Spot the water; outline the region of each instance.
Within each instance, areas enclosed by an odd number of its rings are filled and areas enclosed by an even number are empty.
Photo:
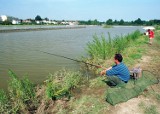
[[[86,47],[87,42],[92,41],[94,33],[95,34],[99,36],[103,34],[107,39],[108,33],[109,31],[112,37],[113,37],[117,35],[125,35],[138,29],[142,32],[142,27],[118,27],[110,28],[106,29],[99,26],[87,26],[86,28],[72,29],[51,30],[41,31],[20,32],[4,33],[0,33],[0,88],[6,88],[9,77],[8,76],[8,69],[11,69],[20,77],[27,75],[29,79],[33,81],[35,83],[40,83],[44,81],[50,73],[52,73],[65,67],[65,68],[75,70],[79,70],[78,64],[76,62],[62,58],[50,55],[41,52],[39,51],[43,51],[55,54],[61,55],[75,59],[79,59],[82,55],[86,55],[84,48]],[[2,25],[1,27],[0,25],[1,29],[3,29]],[[7,28],[8,27],[4,27],[6,30]],[[18,28],[18,26],[15,27]]]

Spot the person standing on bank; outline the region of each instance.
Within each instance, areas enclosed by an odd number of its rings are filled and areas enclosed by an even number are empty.
[[[109,68],[105,69],[100,72],[100,75],[107,75],[108,79],[110,84],[108,85],[114,86],[125,83],[127,83],[130,78],[130,73],[126,65],[122,62],[123,58],[121,54],[115,54],[114,59],[114,61],[116,65],[113,66]]]
[[[148,29],[149,42],[150,45],[152,45],[153,40],[154,36],[154,32],[152,30]]]

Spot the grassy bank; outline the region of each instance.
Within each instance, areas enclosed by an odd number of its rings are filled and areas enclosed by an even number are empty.
[[[49,74],[48,79],[41,85],[36,85],[32,83],[26,78],[19,79],[13,71],[9,71],[10,76],[9,87],[7,92],[0,90],[0,113],[28,113],[35,114],[33,113],[42,114],[50,113],[65,114],[95,114],[120,113],[124,113],[127,109],[129,112],[127,113],[135,113],[137,110],[137,113],[152,113],[156,114],[160,111],[158,105],[160,101],[160,93],[159,89],[160,85],[155,85],[151,88],[147,88],[142,94],[140,98],[132,99],[126,103],[119,104],[116,106],[112,106],[105,101],[105,93],[109,87],[104,83],[105,77],[99,77],[99,71],[93,67],[88,66],[90,70],[94,70],[97,74],[96,79],[95,77],[88,80],[85,78],[87,74],[83,74],[79,72],[75,72],[63,69],[53,74]],[[148,37],[141,35],[139,31],[135,31],[134,33],[122,37],[118,36],[112,41],[109,34],[108,40],[104,36],[100,37],[94,36],[93,41],[88,43],[86,49],[88,53],[89,57],[84,59],[87,62],[98,64],[109,67],[113,64],[113,59],[114,54],[119,52],[123,54],[124,59],[124,63],[131,68],[137,65],[141,65],[143,69],[151,68],[147,70],[153,71],[157,74],[160,73],[159,65],[160,59],[158,58],[160,54],[158,52],[160,45],[160,31],[156,31],[156,37],[153,46],[148,45]],[[151,58],[148,58],[150,54]],[[147,61],[152,60],[149,62]]]

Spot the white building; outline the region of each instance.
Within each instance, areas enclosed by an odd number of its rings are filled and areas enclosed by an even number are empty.
[[[12,24],[19,24],[19,21],[17,20],[12,20]]]
[[[55,21],[51,21],[51,23],[56,25],[57,24],[59,23]]]
[[[70,20],[69,25],[78,25],[78,22],[76,21],[71,21]]]
[[[40,21],[36,21],[36,24],[40,24],[42,22]]]
[[[3,21],[7,21],[7,16],[5,15],[1,15],[1,20]]]

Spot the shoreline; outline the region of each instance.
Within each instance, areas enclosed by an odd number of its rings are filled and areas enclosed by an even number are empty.
[[[22,28],[18,29],[20,28],[14,29],[4,29],[0,30],[0,33],[5,33],[18,32],[22,32],[33,31],[37,31],[50,30],[54,30],[67,29],[73,29],[86,28],[86,26],[65,26],[63,27],[49,27],[45,28],[41,27],[37,28]]]
[[[105,113],[109,113],[113,114],[113,109],[115,113],[124,113],[124,111],[127,113],[140,113],[145,112],[149,110],[150,111],[159,113],[160,112],[160,108],[159,104],[160,100],[160,93],[159,89],[160,85],[159,84],[155,84],[149,87],[147,87],[145,91],[137,97],[135,97],[125,102],[117,104],[116,106],[113,106],[108,103],[104,100],[104,95],[107,90],[106,84],[102,81],[102,77],[96,77],[98,78],[91,79],[88,81],[86,81],[88,85],[86,86],[77,84],[77,87],[71,91],[73,95],[71,99],[65,98],[55,99],[57,100],[51,99],[53,98],[48,96],[50,95],[54,95],[52,86],[55,84],[51,85],[51,84],[55,81],[51,78],[47,80],[42,84],[37,84],[32,88],[35,92],[35,96],[31,93],[28,94],[33,96],[35,98],[27,100],[30,102],[18,102],[16,98],[19,98],[18,99],[18,101],[23,101],[22,97],[17,96],[15,99],[13,95],[12,100],[7,102],[8,104],[10,103],[9,107],[7,107],[9,105],[3,105],[5,110],[5,107],[7,112],[11,110],[12,107],[14,111],[15,101],[17,104],[18,108],[17,112],[22,113],[34,113],[32,114],[41,113],[80,113],[78,112],[86,113],[90,113],[88,112],[92,110],[95,112]],[[160,69],[159,65],[160,57],[159,59],[160,53],[159,54],[160,46],[160,40],[158,40],[158,39],[160,35],[160,31],[156,31],[156,38],[153,44],[154,45],[148,45],[148,43],[146,39],[148,37],[144,36],[140,36],[137,40],[138,40],[129,50],[125,50],[125,52],[128,52],[133,53],[132,49],[133,50],[141,48],[142,49],[143,48],[146,50],[136,50],[143,55],[139,58],[134,58],[134,61],[128,62],[128,64],[133,63],[130,67],[135,67],[140,65],[142,69],[149,70],[155,73],[156,74],[160,74]],[[108,59],[105,64],[110,64],[111,59]],[[65,77],[72,76],[73,76],[71,72],[68,73],[66,72],[68,75]],[[62,93],[64,89],[60,88],[60,90],[56,93]],[[21,89],[17,88],[15,90],[20,93],[21,93]],[[76,75],[75,77],[69,78],[71,79],[75,78],[80,75]],[[59,74],[58,75],[54,75],[57,76],[64,76]],[[29,88],[27,86],[25,90]],[[25,93],[27,91],[23,92],[22,90],[22,93]],[[26,108],[24,108],[20,106],[24,106]],[[130,108],[126,108],[127,105]],[[130,59],[132,57],[127,57]],[[153,102],[148,102],[148,101],[152,101]],[[17,82],[19,82],[18,79]]]

